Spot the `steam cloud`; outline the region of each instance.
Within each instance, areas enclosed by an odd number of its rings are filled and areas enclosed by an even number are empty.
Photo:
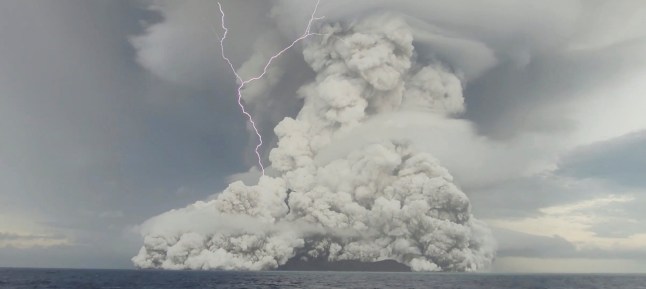
[[[341,22],[323,25],[319,30],[321,34],[307,41],[303,50],[304,59],[316,73],[315,80],[299,89],[303,107],[295,118],[285,118],[274,129],[279,142],[269,155],[271,165],[266,176],[261,177],[256,185],[250,186],[238,181],[233,183],[213,200],[201,201],[182,209],[169,211],[149,220],[141,226],[145,239],[139,254],[132,259],[135,265],[142,268],[188,269],[261,270],[277,268],[293,258],[312,261],[330,261],[353,260],[367,262],[394,260],[408,266],[415,271],[473,271],[488,267],[494,258],[495,246],[491,233],[486,226],[472,216],[468,197],[454,184],[452,175],[431,155],[420,151],[408,140],[399,138],[385,139],[340,152],[323,151],[337,140],[352,138],[353,132],[375,117],[411,111],[447,118],[464,110],[462,91],[462,77],[436,60],[425,66],[419,63],[413,44],[414,36],[405,18],[390,14],[375,14],[350,24]],[[193,220],[212,220],[207,224]]]

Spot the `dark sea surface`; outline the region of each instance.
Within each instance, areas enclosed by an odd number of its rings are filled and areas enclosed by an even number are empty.
[[[487,288],[539,289],[590,288],[628,288],[633,289],[646,288],[646,275],[586,274],[467,274],[441,273],[397,273],[345,272],[293,272],[287,271],[265,272],[216,272],[170,271],[106,270],[46,269],[0,269],[0,288],[63,288],[67,289],[124,288],[148,288],[152,289],[181,288],[472,288],[476,289]]]

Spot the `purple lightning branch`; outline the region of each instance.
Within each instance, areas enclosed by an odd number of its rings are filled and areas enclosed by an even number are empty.
[[[225,25],[225,15],[219,2],[218,5],[221,15],[221,26],[224,31],[223,35],[220,39],[220,42],[222,57],[228,64],[235,76],[239,84],[237,90],[237,100],[241,111],[247,118],[258,138],[258,142],[255,148],[255,153],[258,159],[258,164],[263,175],[265,175],[265,170],[259,150],[263,144],[262,137],[251,114],[246,109],[242,99],[242,90],[244,86],[252,82],[263,78],[272,62],[297,43],[312,35],[318,35],[315,33],[311,33],[310,31],[313,21],[322,19],[324,17],[314,17],[319,6],[320,0],[317,0],[313,11],[303,34],[286,47],[272,56],[265,65],[262,72],[258,75],[245,80],[239,75],[231,61],[224,53],[224,41],[228,33],[228,29]]]

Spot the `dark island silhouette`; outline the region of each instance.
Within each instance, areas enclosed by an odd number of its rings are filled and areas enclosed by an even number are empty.
[[[410,267],[392,260],[386,260],[375,262],[364,262],[352,260],[346,260],[330,262],[328,261],[305,261],[298,258],[292,258],[286,263],[275,270],[280,271],[344,271],[367,272],[411,272]]]

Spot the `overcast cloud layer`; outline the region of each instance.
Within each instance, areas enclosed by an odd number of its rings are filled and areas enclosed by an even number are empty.
[[[491,227],[500,247],[494,269],[547,271],[566,266],[581,271],[645,271],[646,229],[642,224],[646,185],[642,176],[645,170],[646,92],[646,39],[644,33],[646,6],[640,1],[546,1],[526,3],[500,0],[486,5],[472,1],[361,1],[322,1],[319,11],[327,23],[355,23],[369,15],[385,13],[402,17],[411,28],[417,63],[438,64],[461,79],[465,109],[449,121],[391,115],[372,119],[356,132],[359,137],[342,139],[319,153],[319,163],[380,139],[379,133],[410,138],[416,150],[432,154],[453,176],[453,180],[471,201],[472,212]],[[245,172],[255,163],[250,150],[254,142],[233,100],[234,79],[219,58],[217,43],[218,9],[208,1],[111,2],[107,3],[6,1],[0,4],[0,33],[4,38],[0,53],[0,266],[75,266],[126,267],[141,243],[135,228],[151,216],[218,194],[231,179],[254,179],[252,174],[233,175]],[[314,1],[222,2],[229,16],[231,58],[246,74],[255,71],[266,52],[282,46],[301,32]],[[271,142],[263,151],[267,161],[271,147],[277,145],[272,128],[286,116],[295,117],[303,103],[296,90],[315,76],[299,46],[273,67],[270,81],[251,88],[245,97],[262,124],[261,132]],[[426,83],[409,80],[421,92],[432,90]]]

